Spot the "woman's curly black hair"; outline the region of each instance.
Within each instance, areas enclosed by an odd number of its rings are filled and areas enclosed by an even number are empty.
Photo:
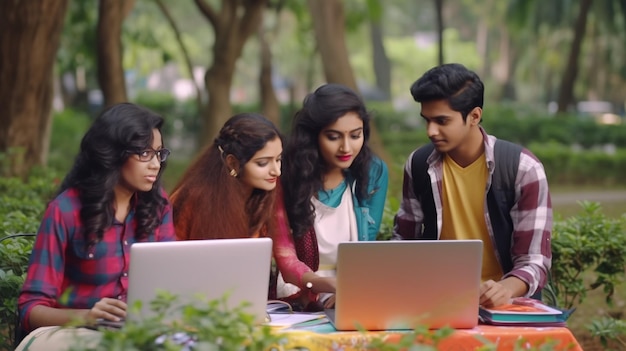
[[[121,168],[133,152],[144,150],[152,147],[154,129],[161,130],[164,121],[161,116],[147,109],[131,103],[120,103],[110,107],[99,115],[82,139],[79,153],[72,168],[61,185],[59,193],[71,188],[77,189],[81,203],[80,216],[87,245],[94,244],[101,240],[105,231],[113,225],[115,215],[114,200],[115,202],[114,188],[120,180]],[[166,164],[162,163],[157,180],[150,191],[136,193],[135,217],[137,222],[135,232],[138,239],[144,239],[154,232],[160,223],[160,216],[167,203],[161,192],[161,176]]]

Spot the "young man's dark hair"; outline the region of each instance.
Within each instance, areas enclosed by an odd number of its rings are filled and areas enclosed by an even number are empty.
[[[483,240],[483,265],[480,303],[486,307],[505,304],[513,297],[533,295],[541,291],[546,282],[551,263],[550,239],[552,228],[552,212],[547,180],[542,164],[529,150],[487,134],[481,126],[484,86],[477,74],[458,64],[446,64],[429,70],[411,86],[411,94],[421,106],[421,114],[431,143],[415,150],[405,163],[402,201],[394,223],[394,239],[454,240],[463,239]]]
[[[426,72],[422,77],[412,84],[410,91],[413,97],[416,102],[428,102],[436,100],[447,100],[451,108],[456,111],[461,112],[464,122],[469,112],[476,107],[483,108],[484,90],[484,86],[477,74],[469,70],[463,65],[455,63],[451,63],[435,67]]]

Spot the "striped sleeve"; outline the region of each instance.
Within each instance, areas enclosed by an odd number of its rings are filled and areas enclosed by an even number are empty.
[[[513,270],[504,276],[515,276],[527,283],[530,288],[526,296],[530,296],[546,285],[548,273],[551,267],[551,236],[553,220],[551,202],[546,175],[541,163],[529,150],[525,149],[520,156],[520,162],[516,180],[517,202],[511,211],[514,228],[511,251],[513,263]]]

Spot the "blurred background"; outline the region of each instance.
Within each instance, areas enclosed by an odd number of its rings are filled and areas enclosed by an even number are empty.
[[[170,191],[195,155],[212,140],[224,121],[238,111],[262,112],[288,134],[291,121],[304,96],[325,82],[342,83],[359,91],[373,115],[372,147],[390,166],[391,176],[385,219],[388,230],[401,196],[402,167],[410,152],[428,141],[419,116],[419,105],[411,99],[408,87],[428,69],[441,63],[458,62],[479,73],[486,86],[483,124],[489,134],[527,146],[543,162],[549,179],[557,220],[579,214],[581,200],[599,201],[603,215],[610,219],[624,218],[626,211],[626,59],[626,0],[392,0],[54,0],[1,0],[0,9],[0,189],[8,195],[3,198],[4,227],[35,231],[41,205],[20,202],[22,218],[9,205],[32,194],[51,194],[72,164],[81,138],[95,116],[110,104],[129,100],[150,108],[166,117],[165,145],[173,151],[163,181]],[[624,312],[624,293],[619,301],[618,312]],[[16,179],[31,181],[24,190]]]
[[[619,186],[625,166],[626,129],[624,125],[626,81],[625,43],[626,39],[626,1],[442,0],[333,0],[313,1],[119,0],[38,2],[13,0],[0,3],[0,120],[0,166],[4,175],[26,175],[33,166],[42,166],[65,172],[71,164],[83,132],[103,107],[121,101],[134,101],[165,115],[167,146],[174,151],[164,184],[171,189],[190,159],[209,141],[227,118],[239,111],[261,111],[288,133],[291,118],[305,94],[325,82],[338,82],[359,90],[373,113],[376,131],[371,139],[375,149],[397,174],[410,151],[428,141],[419,116],[419,105],[412,100],[408,87],[428,69],[441,63],[458,62],[477,72],[486,84],[484,125],[489,133],[526,145],[543,160],[551,183],[605,187]]]

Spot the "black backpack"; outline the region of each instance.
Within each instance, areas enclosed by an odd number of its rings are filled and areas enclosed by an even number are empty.
[[[497,139],[494,148],[495,167],[490,190],[487,194],[487,201],[489,213],[496,243],[496,247],[502,260],[502,268],[505,273],[510,271],[513,266],[510,252],[513,227],[510,211],[515,203],[515,180],[518,170],[520,154],[522,150],[522,146],[503,140]],[[416,197],[420,202],[424,215],[422,240],[437,240],[437,233],[436,212],[431,185],[431,180],[427,172],[428,166],[426,160],[434,149],[434,145],[431,143],[420,148],[413,154],[412,163],[413,186]]]

